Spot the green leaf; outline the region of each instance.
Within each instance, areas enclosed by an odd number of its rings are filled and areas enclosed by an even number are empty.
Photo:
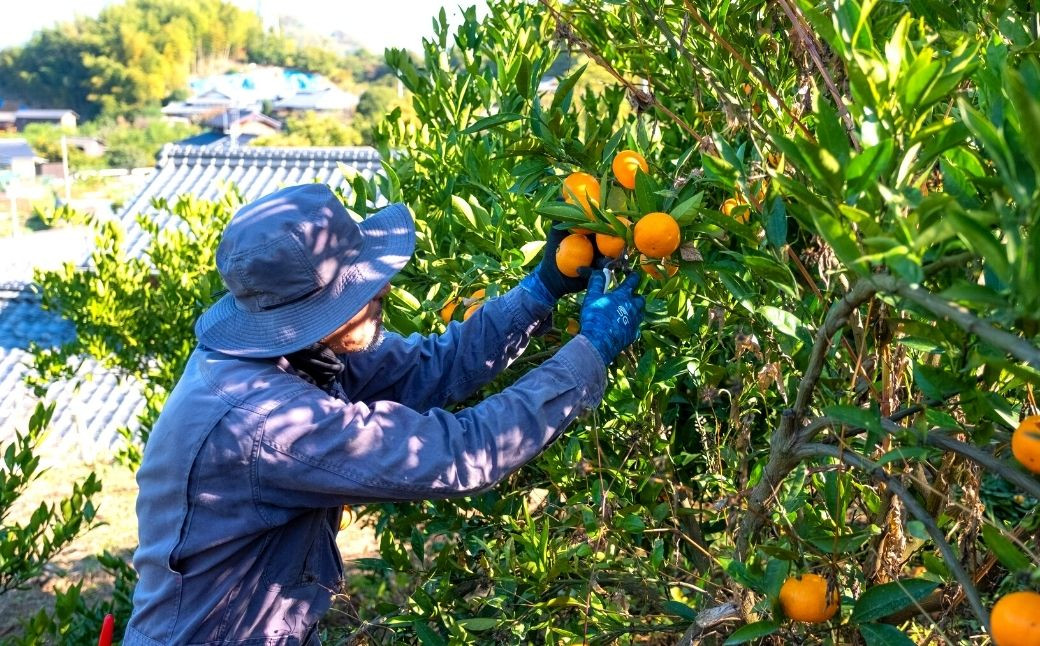
[[[1025,572],[1031,568],[1031,561],[1013,542],[1004,536],[998,528],[986,523],[982,529],[983,540],[994,553],[1000,562],[1012,572]]]
[[[780,197],[775,197],[766,218],[765,230],[766,230],[767,239],[772,246],[779,248],[786,244],[788,231],[788,226],[786,208],[783,201]]]
[[[849,268],[864,274],[868,271],[867,265],[861,261],[862,251],[850,233],[847,227],[841,224],[836,218],[822,211],[812,209],[811,214],[814,222],[819,233],[832,248],[839,259]]]
[[[747,643],[772,634],[779,630],[781,623],[769,620],[756,622],[745,625],[735,631],[723,642],[723,646],[728,646]]]
[[[867,409],[846,405],[834,405],[823,408],[825,415],[854,428],[861,428],[876,433],[882,433],[882,428],[880,418],[880,410],[876,406]]]
[[[460,619],[456,623],[469,631],[477,632],[492,629],[498,626],[501,620],[494,618],[475,617],[473,618]]]
[[[925,460],[938,451],[925,447],[898,447],[883,455],[876,463],[880,466],[897,461],[918,460]]]
[[[637,207],[642,214],[646,214],[651,212],[655,212],[659,210],[659,198],[656,192],[660,190],[656,182],[649,174],[643,173],[636,173],[635,194]]]
[[[678,616],[692,622],[697,620],[697,613],[693,608],[681,602],[673,600],[669,600],[664,604],[662,609],[666,613]]]
[[[411,625],[423,646],[447,646],[447,642],[438,634],[433,630],[423,621],[416,621]]]
[[[758,311],[775,329],[784,334],[800,340],[798,333],[799,329],[804,327],[802,322],[794,314],[772,306],[759,306]]]
[[[574,87],[587,67],[587,63],[579,68],[573,73],[561,81],[558,86],[554,95],[550,108],[550,112],[555,111],[561,107],[566,111]]]
[[[937,583],[921,579],[906,579],[880,585],[867,589],[855,603],[852,614],[852,620],[857,623],[869,622],[885,617],[903,609],[926,596],[938,587]]]
[[[1008,95],[1018,114],[1022,133],[1034,133],[1022,137],[1020,142],[1023,147],[1023,151],[1036,172],[1040,174],[1040,138],[1035,135],[1040,132],[1040,104],[1035,97],[1026,87],[1021,74],[1015,70],[1005,70],[1005,83]]]
[[[1003,283],[1009,282],[1011,273],[1008,259],[1006,246],[996,239],[991,230],[966,213],[956,210],[951,210],[947,216],[955,227],[957,235],[973,250],[986,259],[988,268],[992,270]]]
[[[473,134],[496,126],[515,121],[521,120],[523,115],[512,113],[501,113],[480,119],[465,129],[460,132],[460,134]]]
[[[904,633],[894,626],[885,624],[866,623],[859,626],[860,632],[864,639],[866,646],[913,646],[914,642],[909,639]]]

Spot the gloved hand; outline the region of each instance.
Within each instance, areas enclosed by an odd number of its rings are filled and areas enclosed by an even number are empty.
[[[633,292],[641,277],[636,273],[630,273],[621,284],[610,292],[604,292],[606,277],[603,270],[592,270],[580,317],[580,326],[581,332],[597,350],[607,365],[625,348],[637,338],[644,313],[645,299]]]
[[[553,227],[548,234],[540,263],[531,274],[523,282],[532,292],[537,293],[537,286],[532,284],[536,279],[554,301],[567,294],[585,290],[588,283],[588,276],[568,277],[561,273],[556,264],[556,254],[561,241],[572,232]],[[597,261],[603,257],[599,252],[594,251],[593,266],[597,266]]]

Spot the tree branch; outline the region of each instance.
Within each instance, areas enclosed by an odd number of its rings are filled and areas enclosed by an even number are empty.
[[[796,450],[796,455],[800,460],[816,457],[830,457],[866,472],[876,480],[885,484],[889,491],[903,502],[906,508],[917,520],[921,522],[941,553],[954,576],[962,588],[977,619],[987,632],[989,631],[989,614],[983,605],[972,580],[964,569],[952,548],[933,519],[917,500],[902,484],[898,479],[890,476],[881,467],[867,459],[846,449],[824,444],[813,443],[804,445]]]
[[[1040,350],[1027,340],[999,329],[988,323],[964,307],[948,302],[924,289],[910,285],[890,275],[875,274],[864,280],[873,284],[878,290],[896,294],[928,310],[938,316],[955,323],[966,331],[1003,350],[1040,371]]]
[[[807,409],[822,372],[831,344],[832,337],[843,328],[852,312],[875,294],[875,288],[868,281],[860,281],[831,307],[823,324],[817,332],[807,368],[800,383],[794,407],[783,412],[778,426],[771,439],[770,456],[760,479],[748,496],[747,511],[735,538],[735,549],[738,560],[746,558],[750,541],[761,529],[768,518],[766,502],[770,499],[790,472],[801,460],[794,455],[797,446],[808,439],[807,434],[796,430]]]
[[[923,439],[925,443],[960,455],[974,461],[991,472],[997,474],[1033,497],[1040,498],[1040,482],[974,445],[957,440],[945,434],[952,429],[933,429],[924,435]],[[907,429],[887,420],[883,419],[881,423],[883,428],[890,433],[904,433]]]

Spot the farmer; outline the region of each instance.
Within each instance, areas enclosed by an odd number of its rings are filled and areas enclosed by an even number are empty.
[[[553,252],[561,237],[551,234],[541,264],[516,288],[486,303],[467,322],[450,324],[444,334],[401,336],[381,331],[382,302],[391,279],[413,255],[416,234],[408,209],[396,203],[357,223],[325,184],[309,184],[282,189],[241,208],[228,224],[216,253],[217,268],[229,292],[200,317],[195,328],[199,343],[151,433],[138,474],[139,547],[133,562],[140,577],[124,645],[191,644],[318,644],[316,625],[340,585],[342,562],[335,540],[343,505],[455,497],[486,490],[538,455],[582,412],[599,404],[604,389],[605,367],[636,337],[644,300],[633,294],[635,275],[607,293],[600,271],[587,278],[566,278],[556,268]],[[455,414],[442,407],[463,400],[490,381],[522,353],[532,336],[547,328],[556,299],[586,287],[580,334],[505,390]]]

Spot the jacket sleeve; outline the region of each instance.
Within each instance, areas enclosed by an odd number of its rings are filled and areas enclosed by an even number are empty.
[[[492,380],[524,351],[531,337],[546,326],[552,309],[520,286],[498,298],[488,301],[465,322],[451,322],[443,334],[401,336],[393,333],[386,334],[377,346],[369,350],[340,356],[345,368],[340,380],[348,400],[355,402],[394,401],[421,412],[461,401]]]
[[[348,403],[312,390],[272,411],[265,421],[256,459],[256,485],[261,503],[285,507],[325,507],[343,504],[444,498],[466,495],[489,488],[540,453],[584,410],[599,404],[604,390],[605,368],[595,348],[581,335],[568,342],[556,355],[522,377],[515,384],[475,405],[453,414],[438,407],[422,412],[396,402]]]

